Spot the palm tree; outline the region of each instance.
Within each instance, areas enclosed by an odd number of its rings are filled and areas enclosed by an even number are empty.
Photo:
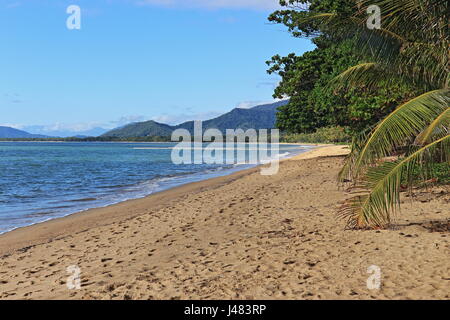
[[[391,224],[393,215],[399,209],[400,201],[401,182],[405,180],[411,182],[413,169],[420,169],[427,173],[433,162],[450,161],[450,141],[449,44],[450,36],[449,29],[450,13],[448,0],[393,0],[371,1],[355,1],[355,13],[348,18],[335,13],[315,14],[305,18],[304,22],[320,23],[325,32],[356,39],[356,45],[365,61],[345,71],[332,81],[333,87],[363,86],[376,88],[377,80],[384,79],[394,82],[400,79],[413,84],[420,94],[399,106],[390,114],[375,126],[354,139],[351,152],[339,176],[341,181],[351,181],[352,197],[346,201],[339,211],[339,216],[347,219],[347,226],[351,228],[382,228]],[[369,29],[366,24],[368,16],[366,9],[370,5],[377,5],[381,10],[381,28]],[[396,161],[386,161],[387,157],[396,155]]]

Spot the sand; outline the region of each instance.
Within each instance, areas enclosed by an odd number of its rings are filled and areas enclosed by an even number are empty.
[[[336,177],[347,149],[340,146],[326,146],[282,162],[279,173],[273,176],[262,176],[257,168],[176,188],[140,199],[88,211],[13,231],[0,236],[0,298],[5,299],[450,299],[450,213],[448,187],[437,187],[428,192],[416,191],[412,197],[403,197],[404,203],[395,228],[387,230],[360,231],[344,230],[345,222],[336,219],[335,213],[340,201],[349,196],[345,190],[338,189]],[[75,265],[80,269],[81,289],[67,289],[68,267]],[[379,289],[367,286],[369,266],[379,269],[381,276]]]

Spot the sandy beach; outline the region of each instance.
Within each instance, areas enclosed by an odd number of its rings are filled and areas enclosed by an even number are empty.
[[[450,299],[450,211],[448,187],[436,187],[427,193],[416,190],[412,196],[403,195],[402,213],[397,218],[396,227],[388,230],[355,231],[344,229],[345,221],[337,220],[335,214],[340,202],[350,195],[337,187],[336,177],[347,150],[344,146],[324,146],[281,162],[279,174],[263,177],[256,168],[175,188],[143,198],[75,214],[0,235],[0,298],[5,299]],[[67,289],[68,266],[76,266],[80,269],[81,289]],[[378,266],[381,273],[381,288],[372,290],[367,287],[369,266]]]

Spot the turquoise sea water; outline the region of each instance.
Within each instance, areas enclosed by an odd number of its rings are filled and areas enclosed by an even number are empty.
[[[152,193],[190,182],[202,180],[215,176],[225,175],[235,171],[247,168],[252,165],[196,164],[174,165],[171,160],[171,149],[175,143],[114,143],[92,142],[87,143],[67,142],[0,142],[0,233],[24,226],[95,207],[105,206],[130,199],[143,197]],[[301,148],[295,145],[280,145],[280,156],[284,157],[306,151],[309,147]]]

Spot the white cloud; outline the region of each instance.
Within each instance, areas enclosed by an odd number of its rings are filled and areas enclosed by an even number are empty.
[[[258,89],[260,87],[269,87],[274,90],[278,87],[281,81],[281,78],[277,79],[270,79],[262,81],[260,81],[257,85]]]
[[[156,116],[152,117],[151,120],[153,120],[157,122],[163,123],[171,125],[175,125],[180,124],[187,121],[196,120],[208,120],[216,117],[222,114],[222,113],[212,111],[210,112],[197,113],[187,114],[180,114],[176,115],[170,114],[163,114]]]
[[[236,108],[247,109],[260,105],[269,104],[277,102],[286,99],[272,99],[274,100],[264,101],[259,100],[249,101],[243,101],[237,104],[236,107]]]
[[[240,9],[244,8],[248,9],[265,10],[272,10],[280,8],[279,4],[279,0],[139,0],[135,2],[139,5],[148,5],[163,6],[177,8],[197,8],[218,9],[231,8]]]
[[[146,117],[142,115],[130,115],[126,116],[123,116],[117,120],[110,121],[110,124],[106,124],[102,126],[105,127],[111,127],[111,125],[114,127],[122,126],[133,122],[138,122],[145,121],[146,119]]]
[[[23,129],[24,127],[24,125],[22,124],[5,123],[4,123],[0,123],[0,126],[10,127],[16,129]]]
[[[20,103],[25,102],[22,99],[20,94],[16,93],[6,93],[2,95],[4,96],[6,101],[12,103]]]
[[[71,134],[69,133],[76,134],[81,132],[85,132],[101,128],[106,129],[111,129],[125,125],[134,122],[145,121],[147,118],[141,115],[130,115],[124,116],[116,120],[105,122],[87,122],[69,123],[57,122],[48,124],[40,125],[15,125],[14,128],[21,128],[30,132],[35,133],[50,135],[54,135],[57,133],[65,135]]]
[[[41,132],[45,132],[49,133],[57,131],[81,132],[90,130],[101,125],[102,124],[93,122],[87,123],[64,123],[56,122],[56,123],[45,125],[40,126],[36,126],[34,127],[39,127]]]

